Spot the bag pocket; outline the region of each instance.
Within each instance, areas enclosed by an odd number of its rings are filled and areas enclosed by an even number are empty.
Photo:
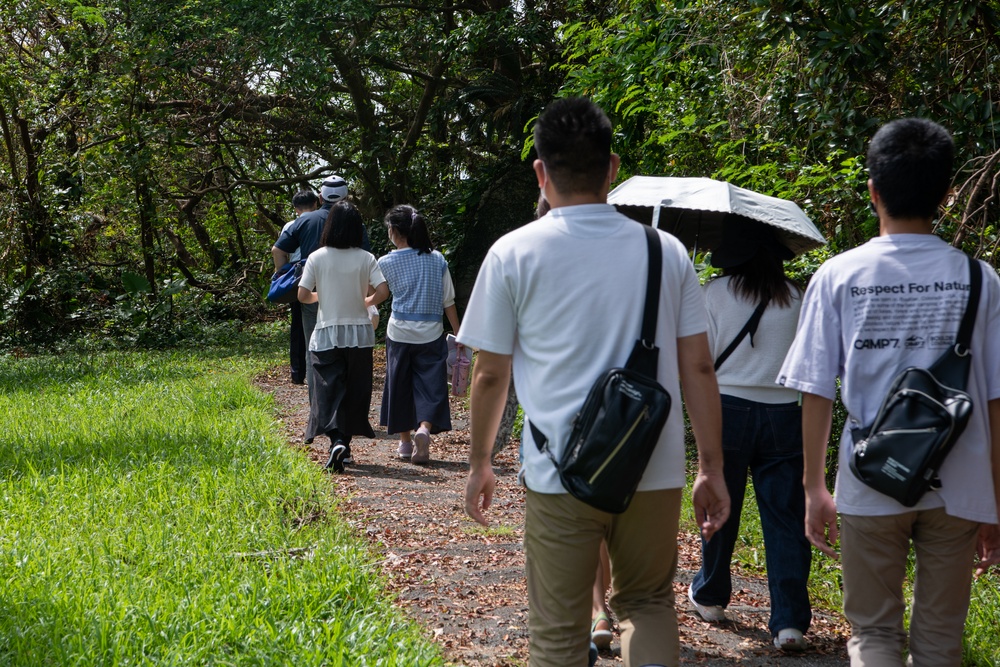
[[[909,507],[914,506],[929,489],[938,487],[937,471],[967,422],[971,409],[971,402],[966,394],[936,385],[923,369],[909,369],[901,374],[870,429],[852,431],[855,443],[849,462],[851,471],[865,484]]]
[[[575,497],[600,510],[613,513],[625,512],[657,444],[670,407],[670,396],[655,380],[623,369],[612,369],[595,385],[575,421],[567,447],[558,467],[562,484]]]

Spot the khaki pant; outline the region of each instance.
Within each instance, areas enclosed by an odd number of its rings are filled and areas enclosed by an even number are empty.
[[[843,567],[844,611],[853,631],[847,647],[852,667],[899,667],[904,664],[903,654],[906,637],[903,624],[905,605],[903,586],[911,540],[916,559],[910,628],[908,664],[914,667],[958,667],[961,663],[963,629],[969,606],[973,561],[978,523],[948,516],[942,508],[887,516],[841,515],[841,543]]]
[[[678,665],[679,641],[672,583],[677,564],[677,536],[681,499],[680,489],[636,493],[627,512],[617,516],[601,512],[566,494],[542,494],[528,491],[526,501],[525,548],[529,599],[530,667],[570,667],[587,665],[592,591],[602,538],[607,540],[612,567],[612,608],[619,620],[622,633],[622,653],[626,667],[649,665]]]

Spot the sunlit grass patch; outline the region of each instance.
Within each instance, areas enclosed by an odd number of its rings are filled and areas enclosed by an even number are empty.
[[[463,533],[473,535],[479,535],[492,538],[513,538],[516,534],[515,526],[498,524],[487,526],[483,526],[476,524],[471,524],[462,527]]]
[[[107,354],[3,360],[0,376],[0,534],[0,663],[11,665],[237,664],[242,665],[442,665],[437,650],[388,603],[369,554],[335,517],[330,477],[282,442],[274,420],[272,401],[252,387],[249,378],[275,360],[273,355],[246,356],[195,352]]]

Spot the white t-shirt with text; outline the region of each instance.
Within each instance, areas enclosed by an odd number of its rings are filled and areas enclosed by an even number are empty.
[[[838,511],[845,514],[874,516],[897,514],[912,510],[861,483],[847,466],[852,448],[850,429],[871,424],[893,379],[904,367],[928,367],[954,342],[968,296],[969,272],[966,255],[930,234],[901,234],[878,237],[859,247],[828,260],[814,275],[805,295],[796,336],[777,379],[788,387],[834,400],[839,377],[841,397],[849,415],[840,443],[836,496]],[[941,468],[942,489],[927,493],[913,510],[944,507],[949,515],[986,523],[997,522],[990,463],[990,435],[987,402],[1000,396],[1000,282],[994,269],[981,262],[983,285],[972,341],[972,368],[967,389],[975,406],[970,422]]]

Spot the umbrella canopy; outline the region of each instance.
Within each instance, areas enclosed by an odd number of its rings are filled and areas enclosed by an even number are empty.
[[[615,205],[622,213],[644,224],[651,224],[677,237],[689,248],[714,248],[721,240],[724,219],[749,218],[773,227],[778,240],[796,255],[826,244],[823,236],[798,205],[791,201],[762,194],[713,179],[697,178],[634,176],[618,186],[608,194],[608,202]]]

